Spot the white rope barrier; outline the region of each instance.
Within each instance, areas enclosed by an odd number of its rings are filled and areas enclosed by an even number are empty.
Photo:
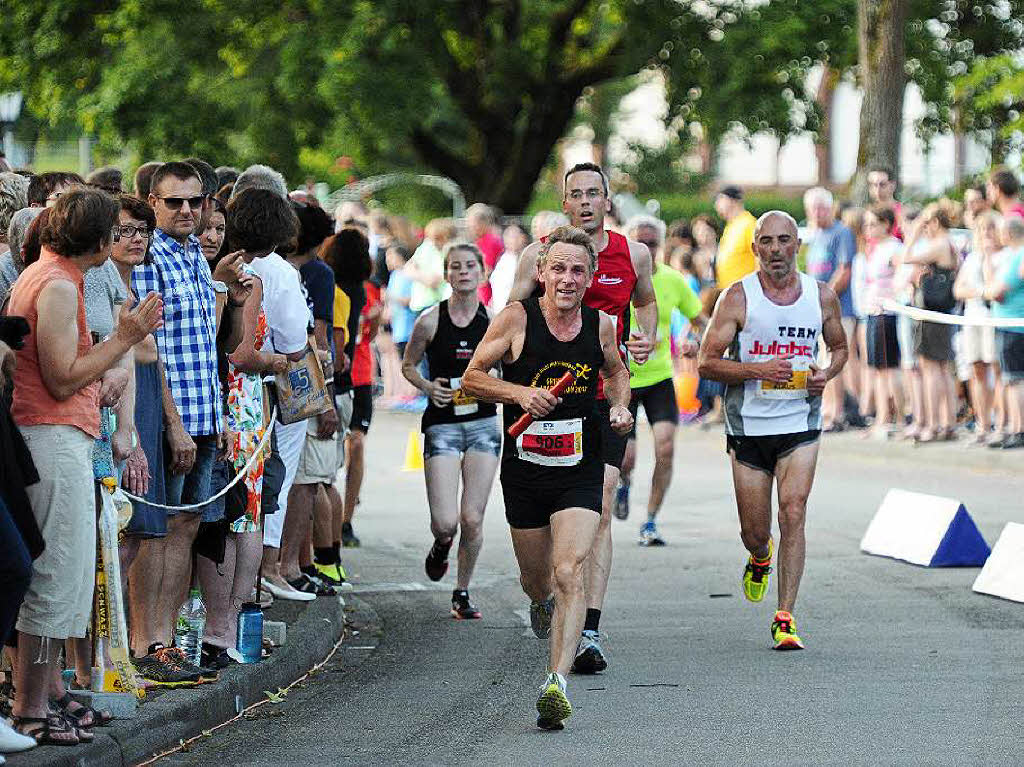
[[[259,458],[269,441],[275,425],[277,411],[276,406],[271,413],[270,422],[261,441],[246,464],[232,480],[220,491],[210,498],[200,503],[178,506],[172,506],[155,503],[133,495],[121,487],[123,494],[133,502],[146,504],[152,507],[172,511],[186,511],[198,509],[207,506],[227,494],[236,484],[242,480]]]
[[[922,309],[898,303],[888,298],[883,303],[883,310],[904,315],[916,320],[948,325],[989,327],[1000,328],[1024,328],[1024,318],[967,317]]]

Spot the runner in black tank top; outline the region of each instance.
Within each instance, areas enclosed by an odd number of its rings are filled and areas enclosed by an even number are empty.
[[[445,249],[445,273],[453,291],[450,299],[422,313],[417,319],[404,354],[403,375],[428,396],[428,406],[421,419],[424,436],[424,473],[434,541],[424,563],[427,577],[438,582],[448,570],[448,554],[457,531],[460,531],[457,582],[452,595],[451,615],[457,619],[479,619],[482,613],[469,601],[469,584],[481,546],[483,515],[499,459],[500,437],[495,404],[475,400],[461,391],[460,380],[490,322],[476,292],[484,277],[483,254],[471,243],[454,243]],[[425,353],[430,379],[424,378],[418,369]],[[465,478],[460,509],[459,476]]]
[[[561,341],[551,334],[537,298],[530,298],[521,302],[526,314],[526,335],[521,354],[515,361],[503,363],[503,376],[506,381],[530,387],[549,389],[567,372],[572,372],[577,378],[561,396],[561,403],[541,421],[536,422],[519,438],[510,437],[507,430],[525,413],[519,405],[509,403],[503,407],[504,427],[501,479],[506,496],[506,517],[511,527],[523,529],[544,527],[549,524],[551,514],[560,509],[574,507],[589,508],[600,514],[603,473],[601,454],[601,430],[594,407],[597,391],[597,374],[604,361],[598,332],[599,312],[588,307],[581,307],[582,321],[578,335],[570,341]]]
[[[421,429],[425,434],[432,425],[462,423],[485,418],[491,418],[496,415],[497,409],[493,403],[485,403],[466,396],[460,387],[461,378],[478,344],[483,337],[489,324],[489,317],[484,306],[478,302],[476,313],[468,326],[460,327],[454,324],[449,313],[449,302],[445,300],[438,305],[436,331],[426,350],[427,367],[432,380],[442,379],[448,382],[448,386],[453,392],[452,401],[443,407],[438,406],[430,399],[421,421]]]
[[[583,564],[593,545],[600,525],[604,468],[601,447],[601,429],[595,403],[598,375],[604,376],[604,391],[610,403],[607,419],[617,434],[625,434],[631,426],[628,373],[618,353],[613,323],[606,314],[582,306],[584,293],[593,280],[598,258],[591,239],[582,229],[563,227],[556,229],[542,247],[536,265],[545,295],[510,304],[494,319],[462,378],[463,390],[478,399],[503,403],[506,430],[501,482],[523,589],[531,599],[531,624],[537,637],[550,637],[549,671],[537,702],[538,727],[560,730],[571,712],[564,675],[569,672],[584,617]],[[559,397],[547,390],[569,370],[576,379]],[[521,432],[507,433],[524,413],[534,421]],[[504,381],[488,374],[497,363],[503,362]]]

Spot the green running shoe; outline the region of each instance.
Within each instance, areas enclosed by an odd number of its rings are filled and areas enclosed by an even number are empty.
[[[769,538],[769,554],[764,560],[756,559],[753,555],[749,555],[742,577],[742,587],[745,598],[750,602],[761,602],[768,590],[772,570],[771,563],[773,552],[773,542]]]
[[[539,728],[551,730],[560,730],[564,728],[564,722],[572,715],[572,707],[565,693],[565,681],[556,672],[551,672],[541,687],[541,693],[536,705],[539,716],[537,722]]]

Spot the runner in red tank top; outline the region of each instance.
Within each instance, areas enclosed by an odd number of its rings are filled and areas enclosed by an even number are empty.
[[[653,265],[650,252],[646,246],[604,229],[604,218],[611,208],[607,180],[600,167],[592,163],[583,163],[570,168],[564,177],[563,210],[570,217],[572,225],[583,229],[591,237],[598,252],[598,268],[592,284],[584,296],[584,305],[603,311],[616,319],[616,331],[621,351],[629,353],[641,365],[654,348],[657,323],[657,307],[652,279]],[[602,449],[605,466],[602,516],[595,543],[585,563],[585,586],[588,610],[573,669],[581,674],[605,670],[607,662],[599,642],[598,626],[612,560],[610,523],[626,440],[605,427],[602,431]],[[540,243],[532,243],[521,254],[509,301],[523,300],[533,294],[538,285],[537,260]],[[598,400],[598,422],[604,424],[608,423],[608,404],[604,398]],[[630,302],[635,308],[640,329],[627,328]]]

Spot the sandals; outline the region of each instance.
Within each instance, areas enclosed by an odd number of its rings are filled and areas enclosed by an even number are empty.
[[[16,731],[34,739],[38,745],[75,746],[90,740],[83,740],[80,731],[67,720],[62,714],[51,712],[45,717],[16,717],[13,725]]]
[[[337,594],[333,587],[329,586],[318,579],[314,579],[302,573],[297,579],[287,581],[290,586],[297,591],[304,593],[313,594],[317,596],[332,596]]]
[[[75,700],[68,692],[63,697],[54,701],[54,706],[68,719],[71,724],[81,730],[86,730],[96,726],[107,726],[113,719],[113,715],[108,711],[94,709]]]

